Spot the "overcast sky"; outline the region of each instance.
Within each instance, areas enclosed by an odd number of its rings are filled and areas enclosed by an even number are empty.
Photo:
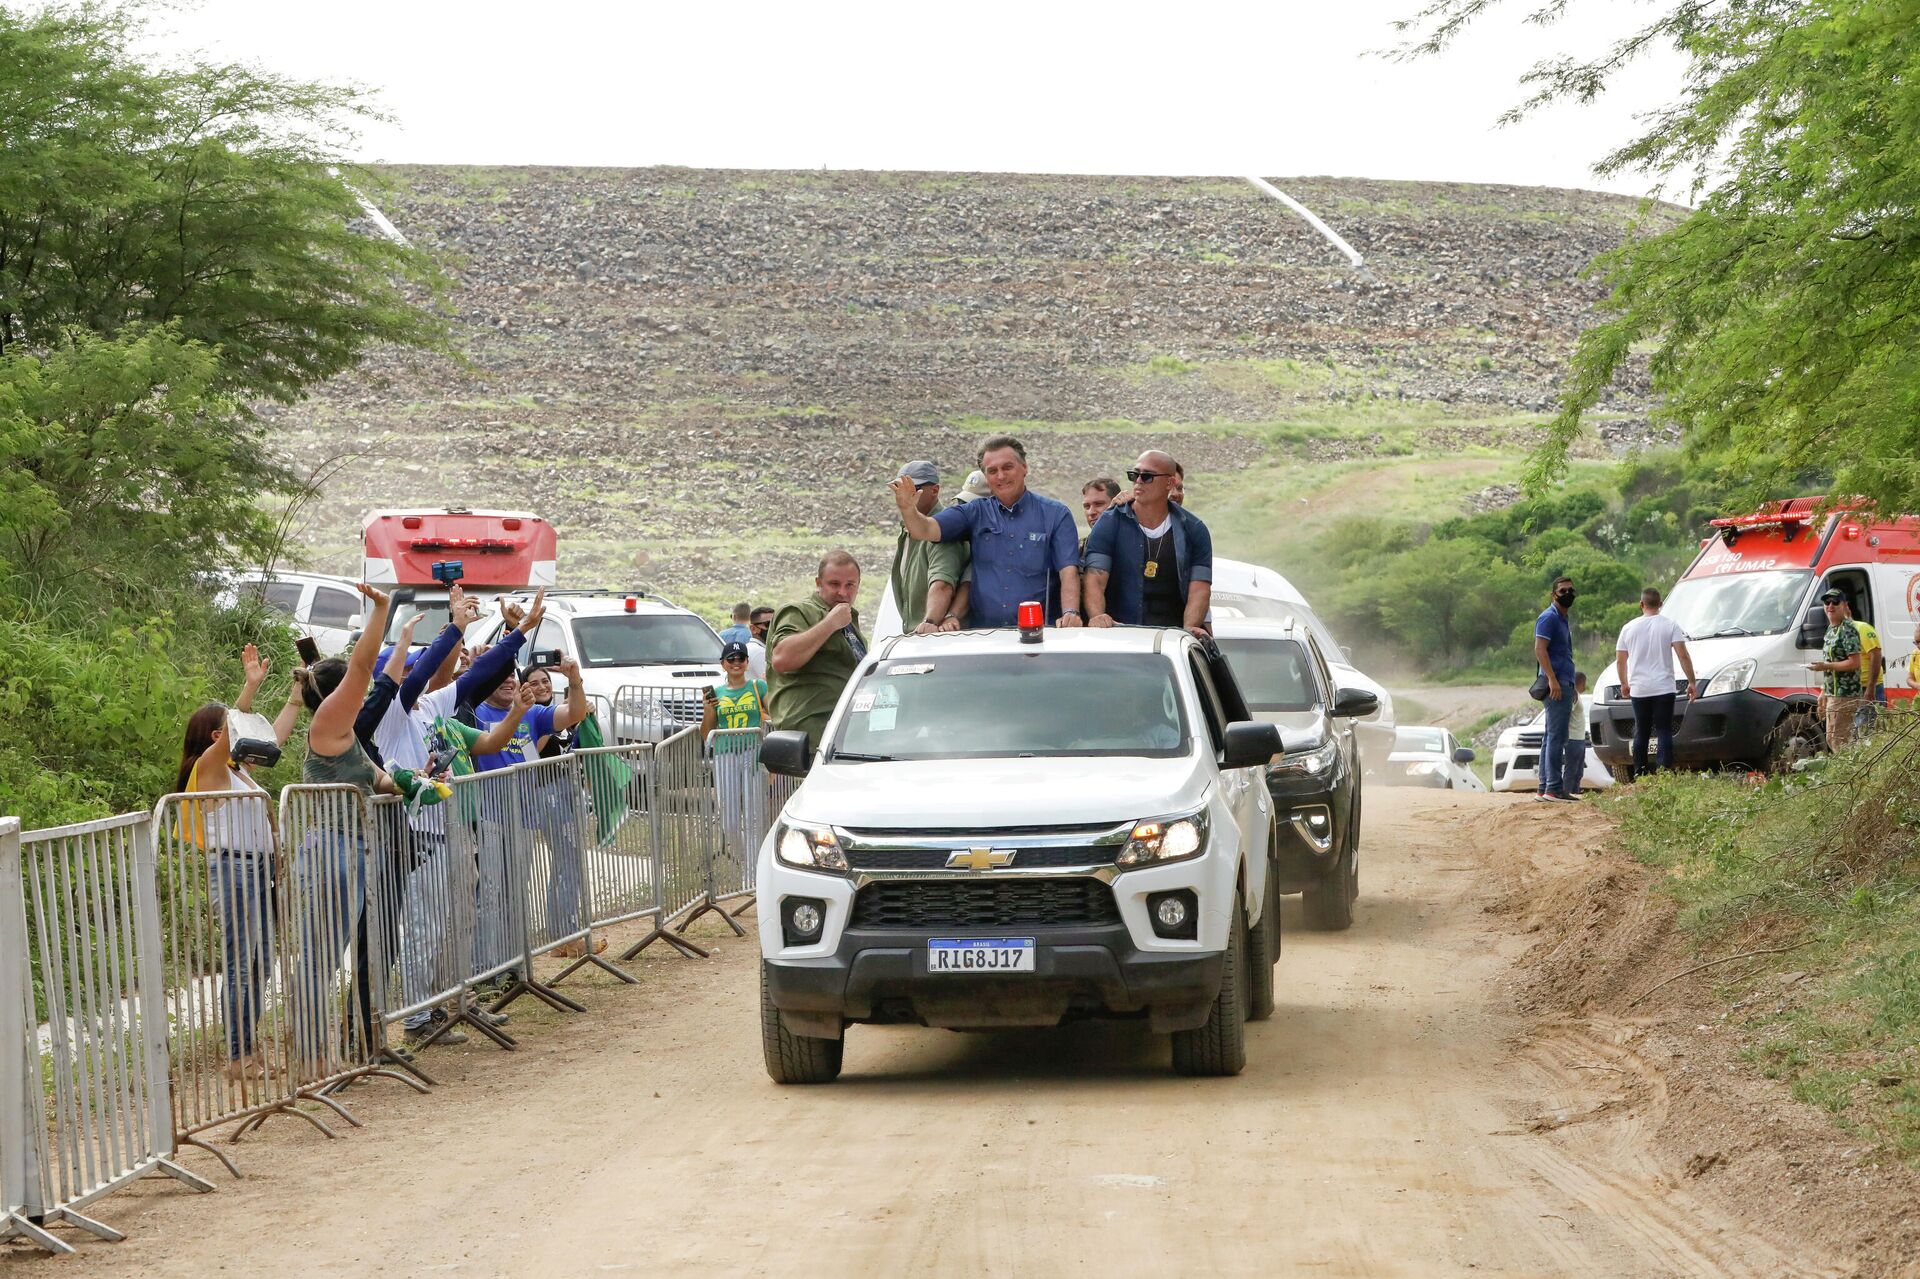
[[[1584,187],[1643,194],[1644,178],[1594,179],[1589,166],[1634,129],[1634,116],[1669,100],[1680,86],[1681,60],[1667,51],[1639,65],[1596,106],[1556,108],[1519,127],[1495,128],[1499,111],[1519,99],[1518,74],[1540,56],[1592,50],[1648,16],[1646,3],[1587,0],[1568,21],[1542,31],[1519,22],[1532,0],[1511,0],[1447,54],[1408,65],[1366,55],[1399,42],[1390,22],[1415,10],[1420,0],[1268,0],[1248,4],[972,3],[496,3],[492,0],[206,0],[160,18],[159,49],[200,51],[302,78],[357,82],[376,89],[395,123],[366,131],[358,158],[385,162],[1048,171],[1085,173],[1329,175]]]

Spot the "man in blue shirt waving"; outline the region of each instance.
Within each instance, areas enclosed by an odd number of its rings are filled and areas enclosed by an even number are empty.
[[[1561,576],[1553,583],[1553,603],[1536,618],[1534,647],[1537,664],[1547,680],[1548,695],[1544,702],[1545,714],[1544,739],[1540,751],[1538,800],[1571,800],[1565,781],[1563,765],[1571,713],[1579,706],[1568,613],[1577,595],[1571,577]]]
[[[1000,627],[1017,625],[1017,606],[1024,601],[1042,601],[1047,619],[1062,628],[1082,626],[1077,527],[1067,505],[1026,489],[1027,466],[1022,443],[1010,436],[995,436],[985,443],[978,458],[991,496],[926,515],[917,510],[914,481],[904,476],[891,483],[903,524],[910,537],[925,541],[970,541],[973,576],[969,626]]]

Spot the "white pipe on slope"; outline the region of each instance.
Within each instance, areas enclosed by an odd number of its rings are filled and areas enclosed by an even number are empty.
[[[1278,201],[1296,214],[1347,258],[1353,267],[1365,274],[1366,270],[1362,255],[1343,238],[1308,208],[1260,177],[1246,176],[1246,180],[1256,189]]]

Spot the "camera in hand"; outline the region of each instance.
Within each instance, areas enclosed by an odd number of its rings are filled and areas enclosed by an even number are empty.
[[[229,708],[226,718],[226,730],[230,756],[237,763],[271,768],[279,762],[282,752],[271,723],[261,715],[251,712],[244,712]]]
[[[300,636],[295,641],[295,647],[303,665],[310,667],[318,663],[322,658],[316,641],[310,636]]]
[[[561,649],[550,649],[532,650],[527,667],[528,671],[544,668],[551,669],[559,667],[565,659]]]
[[[449,586],[463,578],[463,561],[456,560],[432,562],[431,571],[434,580]]]

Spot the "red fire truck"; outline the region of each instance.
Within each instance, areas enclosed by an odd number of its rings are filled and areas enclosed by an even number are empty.
[[[1676,661],[1675,760],[1684,764],[1767,764],[1819,746],[1822,734],[1814,709],[1821,679],[1806,666],[1818,659],[1828,626],[1818,597],[1836,587],[1848,597],[1854,618],[1874,625],[1883,645],[1888,699],[1907,699],[1915,694],[1906,674],[1920,612],[1920,516],[1879,517],[1842,502],[1820,515],[1822,498],[1799,498],[1767,504],[1758,512],[1712,520],[1713,532],[1666,599],[1664,612],[1683,628],[1703,696],[1691,702]],[[1619,678],[1610,664],[1596,683],[1590,722],[1592,748],[1615,770],[1628,760],[1633,722],[1631,704],[1619,697]]]
[[[453,508],[373,510],[363,524],[363,581],[390,591],[394,600],[388,625],[389,634],[412,613],[426,614],[415,637],[430,637],[446,620],[447,583],[457,579],[469,593],[482,595],[553,585],[556,579],[557,537],[554,528],[542,517],[528,512]],[[460,566],[457,576],[442,566],[453,565]]]

